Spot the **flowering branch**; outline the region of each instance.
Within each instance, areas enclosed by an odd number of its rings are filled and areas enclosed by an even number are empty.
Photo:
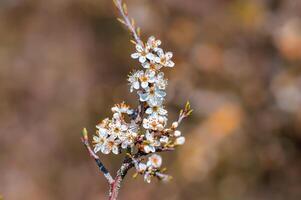
[[[177,121],[174,121],[171,126],[167,129],[168,112],[164,107],[164,103],[166,95],[167,80],[161,70],[164,68],[172,68],[176,65],[172,60],[173,54],[170,52],[165,52],[160,47],[161,41],[151,36],[145,44],[140,37],[140,28],[136,28],[134,20],[129,18],[126,4],[119,0],[113,0],[122,18],[117,19],[128,28],[134,40],[130,40],[135,44],[136,52],[131,55],[131,57],[138,60],[143,69],[134,71],[129,76],[128,80],[130,87],[130,92],[136,92],[139,100],[139,104],[137,108],[133,109],[128,105],[124,103],[116,104],[112,107],[113,117],[105,119],[96,126],[97,129],[96,134],[93,138],[94,149],[91,148],[88,141],[88,134],[85,128],[83,131],[82,141],[91,156],[96,162],[100,170],[108,181],[110,187],[109,200],[116,200],[118,195],[121,183],[128,171],[132,168],[136,169],[135,177],[143,174],[145,182],[150,183],[153,177],[163,181],[171,180],[171,176],[165,174],[166,168],[161,169],[162,161],[162,157],[156,153],[174,151],[176,147],[185,143],[185,138],[177,128],[185,117],[186,118],[193,112],[188,102],[183,110],[181,110]],[[110,174],[100,160],[96,153],[100,152],[104,154],[119,154],[123,151],[126,151],[126,155],[114,179]]]

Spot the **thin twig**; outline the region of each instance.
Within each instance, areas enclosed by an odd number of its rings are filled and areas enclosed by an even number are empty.
[[[127,11],[125,7],[125,5],[122,0],[113,0],[113,1],[115,5],[119,11],[124,21],[123,21],[126,27],[128,28],[136,42],[139,44],[143,44],[143,43],[137,32],[137,31],[133,22],[134,22],[133,19],[131,23],[131,19],[130,21]]]
[[[109,184],[111,184],[115,181],[114,180],[109,172],[101,161],[98,155],[95,154],[90,145],[88,139],[88,134],[86,130],[84,128],[82,135],[83,133],[83,137],[81,139],[82,142],[88,151],[90,156],[94,159],[101,172],[105,175],[104,176],[107,180]]]

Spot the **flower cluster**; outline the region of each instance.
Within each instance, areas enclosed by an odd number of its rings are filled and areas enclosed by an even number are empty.
[[[138,135],[138,126],[134,123],[127,123],[125,119],[126,119],[126,115],[130,115],[133,114],[133,110],[130,109],[129,106],[124,103],[116,104],[112,109],[113,115],[112,119],[107,119],[109,118],[104,119],[101,123],[96,126],[97,130],[97,136],[92,137],[95,144],[94,152],[96,153],[100,151],[104,154],[108,154],[111,152],[115,154],[119,154],[121,152],[120,149],[125,149],[129,147],[133,147],[136,139]]]
[[[148,162],[145,164],[140,161],[135,164],[137,173],[144,175],[145,181],[149,183],[153,176],[158,176],[162,162],[162,157],[153,153],[166,150],[185,143],[185,138],[181,136],[181,132],[177,130],[179,123],[178,121],[173,122],[170,128],[166,128],[168,119],[168,112],[163,106],[166,95],[167,80],[164,75],[161,69],[174,67],[175,63],[171,60],[174,55],[170,52],[165,53],[160,47],[161,41],[152,36],[148,40],[145,44],[141,43],[136,43],[136,52],[130,56],[134,59],[138,59],[143,69],[135,71],[130,74],[128,79],[131,92],[136,91],[139,97],[139,101],[142,106],[142,111],[130,109],[125,103],[117,104],[112,108],[113,116],[111,119],[104,119],[97,127],[97,134],[93,139],[95,145],[94,152],[96,153],[100,151],[104,154],[110,154],[108,153],[118,154],[122,152],[122,149],[127,149],[127,152],[141,152],[145,155],[152,155],[148,158]],[[138,115],[141,115],[141,123],[137,123],[136,119]]]
[[[136,167],[137,173],[143,174],[144,176],[144,180],[148,183],[152,182],[151,181],[151,177],[157,176],[156,175],[156,173],[160,173],[160,168],[162,164],[162,157],[156,154],[154,154],[149,157],[147,162],[146,164],[141,162],[136,164]]]

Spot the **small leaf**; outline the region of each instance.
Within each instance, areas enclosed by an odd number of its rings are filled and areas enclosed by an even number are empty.
[[[134,28],[135,26],[135,21],[132,17],[131,19],[131,23]]]
[[[193,111],[193,109],[192,109],[188,111],[187,116],[191,115]]]
[[[140,38],[141,34],[141,28],[139,27],[137,27],[137,34]]]
[[[132,178],[137,178],[138,174],[139,173],[134,173],[132,176]]]
[[[129,41],[135,45],[137,45],[137,42],[133,40],[131,40]]]
[[[82,135],[84,139],[84,140],[88,140],[88,132],[86,128],[85,127],[82,131]]]
[[[124,2],[123,5],[123,10],[126,15],[128,15],[128,11],[127,6]]]
[[[118,21],[123,24],[126,25],[125,21],[120,18],[117,18]]]
[[[167,171],[167,168],[166,167],[160,170],[162,173],[163,173]]]
[[[188,100],[185,106],[185,110],[188,110],[186,111],[190,110],[190,104]]]

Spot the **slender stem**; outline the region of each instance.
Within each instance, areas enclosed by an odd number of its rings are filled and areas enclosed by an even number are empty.
[[[121,15],[125,23],[125,24],[131,33],[135,40],[138,44],[143,44],[143,43],[137,32],[135,27],[134,24],[132,24],[127,13],[125,11],[123,7],[123,1],[121,0],[114,0],[115,4]]]
[[[86,137],[82,137],[81,140],[84,145],[88,151],[90,156],[94,159],[101,172],[105,175],[104,176],[107,180],[109,184],[111,184],[115,181],[114,180],[109,172],[101,161],[98,155],[95,154],[92,149],[89,143],[87,135]]]

